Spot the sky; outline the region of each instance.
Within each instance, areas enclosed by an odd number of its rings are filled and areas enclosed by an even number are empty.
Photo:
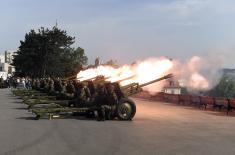
[[[58,27],[67,31],[68,35],[76,37],[74,47],[81,46],[84,50],[91,64],[97,56],[103,61],[113,59],[122,64],[126,63],[129,64],[136,60],[139,60],[151,57],[159,57],[163,56],[184,61],[195,55],[205,57],[220,57],[224,61],[223,67],[235,68],[235,0],[39,0],[2,0],[0,6],[0,51],[10,50],[14,50],[18,48],[20,44],[20,40],[24,40],[24,35],[32,29],[37,29],[41,27],[47,27],[51,28],[55,25],[57,20]]]

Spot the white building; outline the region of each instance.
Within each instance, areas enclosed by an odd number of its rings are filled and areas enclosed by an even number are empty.
[[[14,66],[11,65],[13,58],[14,52],[16,51],[5,51],[5,53],[4,54],[0,54],[0,77],[2,76],[5,80],[8,76],[12,76],[15,71],[15,70]]]
[[[178,81],[172,78],[171,78],[167,80],[166,80],[165,84],[163,88],[163,92],[169,94],[181,94],[181,88]]]

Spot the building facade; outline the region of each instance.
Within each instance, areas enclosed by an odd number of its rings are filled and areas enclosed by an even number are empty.
[[[165,93],[170,94],[181,94],[181,88],[179,82],[173,78],[171,78],[167,80],[166,81],[162,91]]]
[[[6,51],[5,50],[4,54],[0,54],[0,77],[3,77],[5,80],[8,76],[9,77],[13,75],[15,71],[15,67],[11,65],[11,64],[13,60],[13,56],[15,52],[16,51],[8,51],[10,50]]]

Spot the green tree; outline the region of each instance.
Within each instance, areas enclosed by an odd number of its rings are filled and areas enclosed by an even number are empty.
[[[16,71],[22,75],[27,76],[36,77],[40,77],[53,76],[51,77],[59,76],[61,77],[68,76],[74,73],[75,70],[80,70],[81,66],[87,64],[87,57],[86,57],[83,49],[79,47],[75,49],[71,47],[74,42],[75,38],[68,35],[67,36],[67,32],[56,27],[54,27],[50,30],[51,29],[41,27],[38,31],[32,30],[25,35],[24,41],[20,41],[20,45],[15,57],[13,60],[13,64],[16,68]]]
[[[209,94],[210,96],[219,97],[231,98],[235,97],[235,84],[234,80],[230,79],[232,78],[227,77],[223,77],[220,81],[218,85],[213,88],[213,89],[209,91]]]

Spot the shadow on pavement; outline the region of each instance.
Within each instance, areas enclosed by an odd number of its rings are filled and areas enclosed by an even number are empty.
[[[30,110],[28,108],[24,107],[19,107],[17,108],[13,108],[11,109],[22,110]]]
[[[93,121],[104,122],[102,121],[98,121],[97,118],[88,118],[81,116],[60,116],[62,117],[54,118],[51,120],[62,119],[75,119],[81,121]],[[30,116],[26,117],[19,117],[15,119],[32,120],[38,120],[36,119],[34,118],[36,117]],[[40,118],[39,120],[49,120],[49,119],[45,117],[46,118]],[[115,120],[104,120],[107,121],[121,121],[117,119],[113,119]],[[122,121],[125,122],[132,122],[130,121]]]
[[[225,111],[206,111],[206,113],[212,115],[217,116],[230,117],[235,117],[235,114],[231,112],[227,115]]]
[[[23,102],[21,101],[14,101],[10,103],[19,104],[23,104]]]
[[[36,120],[35,117],[29,116],[31,117],[19,117],[15,119],[17,119],[30,120]]]

